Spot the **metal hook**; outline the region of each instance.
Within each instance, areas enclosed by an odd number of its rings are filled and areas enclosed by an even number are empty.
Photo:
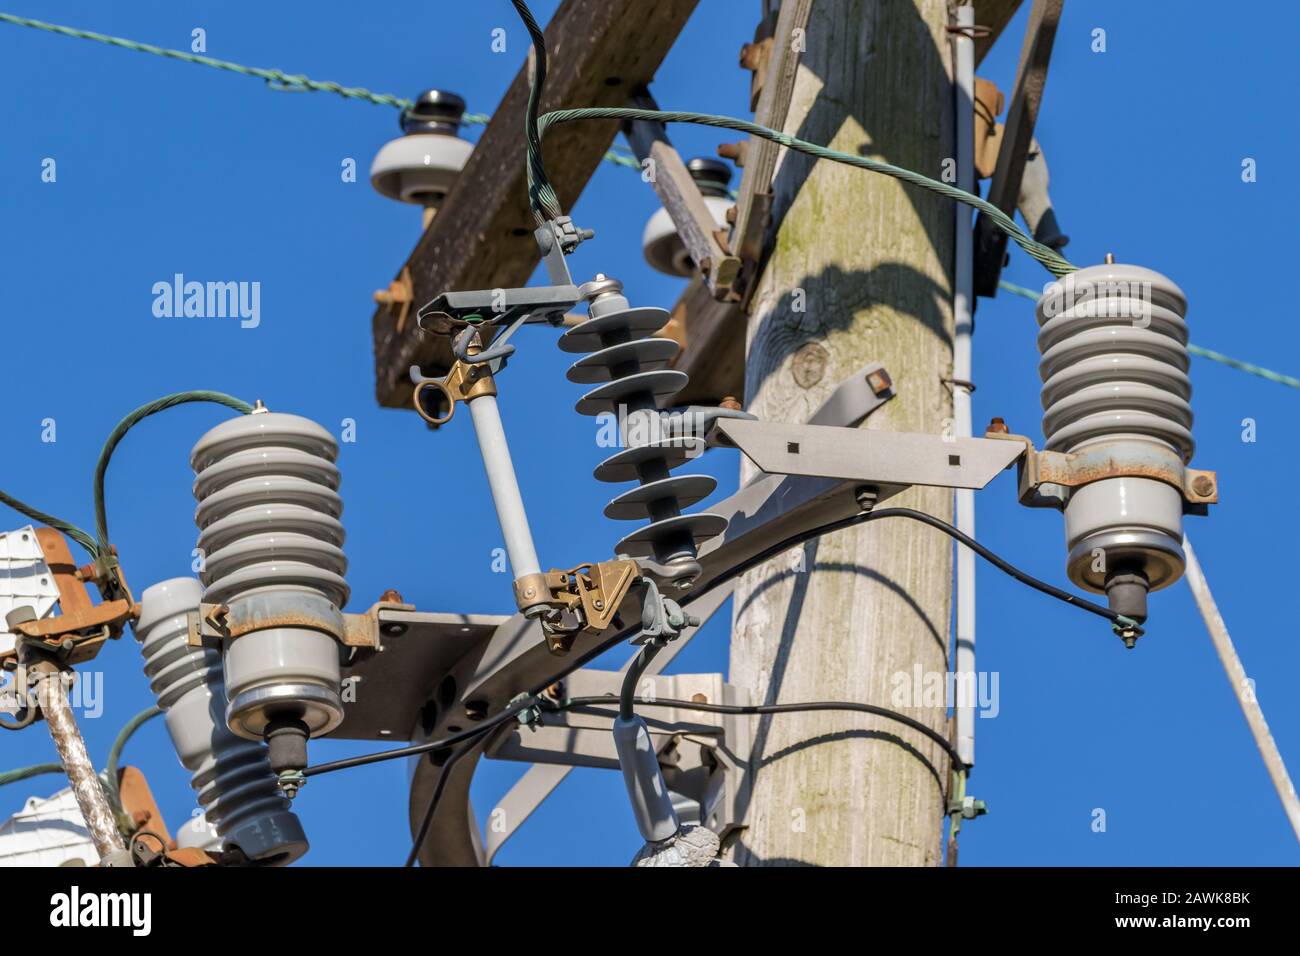
[[[530,314],[525,312],[521,314],[495,338],[489,346],[472,355],[467,351],[474,337],[479,331],[490,323],[468,326],[453,339],[452,350],[456,358],[468,364],[492,363],[493,373],[501,370],[505,361],[517,350],[506,342],[519,327],[525,323]]]

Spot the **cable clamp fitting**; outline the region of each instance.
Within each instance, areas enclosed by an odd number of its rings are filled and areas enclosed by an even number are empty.
[[[515,716],[519,724],[536,731],[541,721],[542,713],[537,699],[532,695],[525,693],[517,696],[511,700],[509,706],[513,706],[523,701],[532,699],[532,703],[518,711]]]
[[[952,801],[947,808],[949,817],[956,816],[968,820],[987,814],[988,810],[986,802],[965,794],[959,799]]]
[[[300,789],[306,784],[306,778],[301,770],[285,770],[280,772],[277,778],[277,785],[289,800],[295,799]]]
[[[549,221],[549,237],[559,248],[566,255],[572,254],[581,242],[594,237],[594,230],[578,228],[569,216],[561,216]],[[549,250],[543,249],[543,255]]]
[[[1145,633],[1138,621],[1123,615],[1117,615],[1112,622],[1112,628],[1115,634],[1120,637],[1128,649],[1133,649],[1138,639]]]
[[[641,630],[633,640],[632,644],[658,643],[665,644],[677,638],[686,628],[700,626],[700,619],[688,613],[675,601],[662,595],[653,581],[645,577],[643,581],[645,589],[643,598]]]

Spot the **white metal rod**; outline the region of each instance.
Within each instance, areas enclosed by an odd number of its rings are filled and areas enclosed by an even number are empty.
[[[516,579],[541,571],[495,396],[482,395],[468,402],[476,434],[512,571]]]
[[[43,674],[37,685],[37,695],[53,741],[95,848],[101,860],[115,852],[124,851],[125,846],[69,704],[61,671],[50,671]]]
[[[954,436],[962,438],[972,435],[971,391],[969,385],[972,374],[972,340],[973,238],[970,206],[955,202],[955,226],[953,392]],[[955,671],[957,695],[954,705],[956,728],[956,749],[968,767],[974,764],[976,662],[975,657],[976,628],[975,553],[960,543],[956,547],[956,604]],[[974,192],[974,44],[967,31],[953,34],[954,44],[956,160],[956,186],[968,192]],[[972,489],[955,490],[955,515],[957,528],[969,536],[975,536],[975,503]],[[956,26],[972,29],[975,23],[974,7],[968,3],[956,9]]]
[[[1184,536],[1182,543],[1186,558],[1186,578],[1227,675],[1298,841],[1300,841],[1300,801],[1281,755],[1272,736],[1262,710],[1232,641],[1189,540]]]

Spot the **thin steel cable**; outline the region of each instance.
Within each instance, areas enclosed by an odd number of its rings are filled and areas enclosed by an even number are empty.
[[[1186,578],[1229,681],[1296,837],[1300,841],[1300,800],[1246,673],[1189,540],[1184,536],[1182,543],[1186,558]]]
[[[64,36],[89,40],[125,49],[262,79],[274,89],[293,91],[308,91],[333,93],[346,98],[405,109],[413,105],[410,100],[357,87],[347,87],[334,82],[313,80],[303,75],[286,73],[282,70],[253,67],[178,50],[166,48],[128,39],[60,25],[0,12],[0,21]]]
[[[263,79],[270,89],[289,92],[328,92],[350,99],[407,110],[413,105],[411,100],[391,94],[377,93],[358,87],[349,87],[330,81],[318,81],[301,74],[289,74],[277,69],[264,69],[158,46],[133,40],[46,22],[0,12],[0,21],[63,36],[89,40],[132,51],[151,54],[171,60],[205,66],[230,73]],[[605,153],[603,159],[611,164],[639,170],[641,163],[623,147],[615,146]],[[460,122],[467,126],[485,126],[491,119],[490,114],[466,112]]]
[[[1197,345],[1189,343],[1186,348],[1190,353],[1267,380],[1290,387],[1300,389],[1300,378],[1277,372],[1242,360],[1236,359]],[[1031,289],[1008,282],[1000,279],[999,287],[1008,292],[1036,301],[1041,298],[1040,294]]]

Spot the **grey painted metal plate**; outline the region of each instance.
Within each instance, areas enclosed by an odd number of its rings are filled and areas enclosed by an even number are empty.
[[[915,485],[978,489],[983,487],[1024,452],[1024,446],[1017,442],[977,438],[945,438],[941,436],[836,427],[727,419],[717,421],[711,440],[738,448],[765,473],[833,478],[882,485]]]
[[[380,612],[380,630],[383,650],[363,657],[343,669],[344,680],[360,679],[353,689],[355,700],[346,695],[344,722],[330,734],[331,738],[406,741],[420,719],[424,704],[435,697],[440,681],[472,648],[484,646],[499,626],[510,619],[504,616],[385,610]],[[406,631],[398,636],[387,632],[405,625]]]

